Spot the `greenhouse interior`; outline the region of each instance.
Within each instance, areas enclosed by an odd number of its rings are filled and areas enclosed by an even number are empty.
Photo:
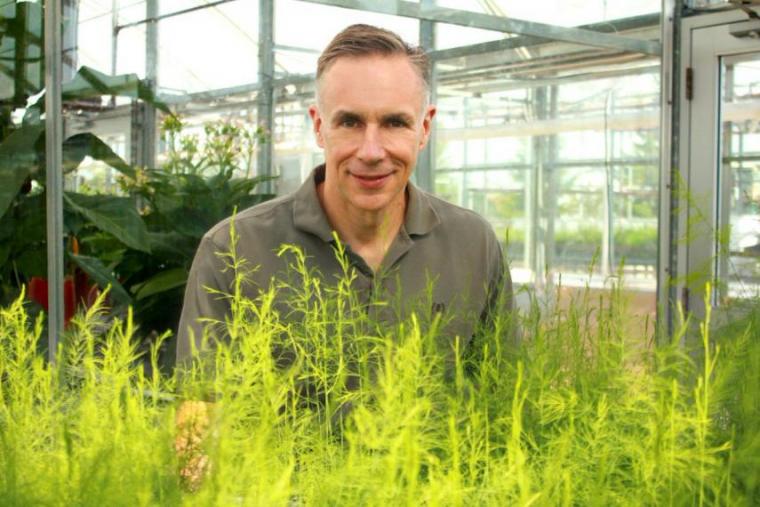
[[[0,505],[760,505],[760,0],[0,0]]]

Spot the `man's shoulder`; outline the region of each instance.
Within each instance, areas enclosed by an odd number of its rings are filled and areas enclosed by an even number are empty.
[[[221,221],[211,228],[204,236],[204,240],[211,241],[219,247],[228,246],[231,233],[233,227],[237,234],[248,234],[259,231],[276,231],[292,224],[294,194],[290,193],[252,206]]]
[[[454,204],[430,193],[421,191],[425,198],[429,203],[439,218],[440,222],[439,228],[445,231],[468,236],[473,234],[478,235],[494,235],[492,225],[483,217],[474,211]]]

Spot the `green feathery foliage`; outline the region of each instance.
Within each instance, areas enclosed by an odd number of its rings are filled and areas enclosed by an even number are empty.
[[[652,349],[644,336],[627,336],[625,303],[619,289],[607,301],[591,301],[587,291],[562,310],[546,311],[537,301],[520,320],[521,339],[515,344],[513,315],[499,315],[466,346],[442,336],[439,318],[421,313],[393,326],[372,321],[351,288],[352,269],[344,263],[344,278],[332,286],[308,269],[302,251],[287,246],[279,253],[292,259],[293,275],[252,300],[240,296],[248,265],[230,253],[228,261],[239,281],[230,297],[232,312],[222,327],[227,339],[216,344],[212,333],[181,375],[164,376],[157,367],[159,342],[152,347],[150,375],[138,359],[131,314],[125,321],[108,321],[101,302],[74,320],[53,366],[35,352],[43,323],[29,321],[21,299],[0,312],[0,505],[12,505],[749,505],[760,502],[760,372],[760,310],[752,310],[715,335],[708,318],[701,325],[699,354],[691,354],[681,343],[693,327],[685,317],[669,344]],[[191,451],[177,452],[177,413],[182,402],[213,398],[207,426]],[[203,472],[191,481],[183,472],[201,458]]]

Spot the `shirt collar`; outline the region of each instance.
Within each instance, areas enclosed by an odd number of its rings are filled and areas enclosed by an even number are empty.
[[[317,236],[326,242],[334,241],[332,228],[321,206],[317,192],[317,185],[325,180],[325,165],[321,164],[312,171],[307,179],[296,191],[293,210],[295,227],[300,230]],[[419,189],[410,182],[407,185],[408,200],[404,228],[409,236],[418,236],[427,234],[440,223],[439,217],[432,205],[430,200],[431,196]]]

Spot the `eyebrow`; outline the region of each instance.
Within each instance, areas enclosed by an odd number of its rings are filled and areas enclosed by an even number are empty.
[[[409,115],[405,113],[390,113],[392,114],[385,115],[381,118],[383,123],[388,123],[393,121],[400,122],[406,125],[411,125],[414,123],[414,119]]]
[[[389,113],[381,116],[381,123],[385,124],[393,121],[397,121],[411,126],[414,122],[414,118],[409,114],[402,112],[396,112],[394,113]],[[333,123],[337,124],[343,121],[350,120],[364,122],[367,116],[361,114],[345,110],[338,110],[333,117]]]
[[[339,110],[334,114],[332,123],[337,125],[342,122],[347,120],[358,121],[362,121],[365,119],[362,115],[349,111],[343,110]]]

